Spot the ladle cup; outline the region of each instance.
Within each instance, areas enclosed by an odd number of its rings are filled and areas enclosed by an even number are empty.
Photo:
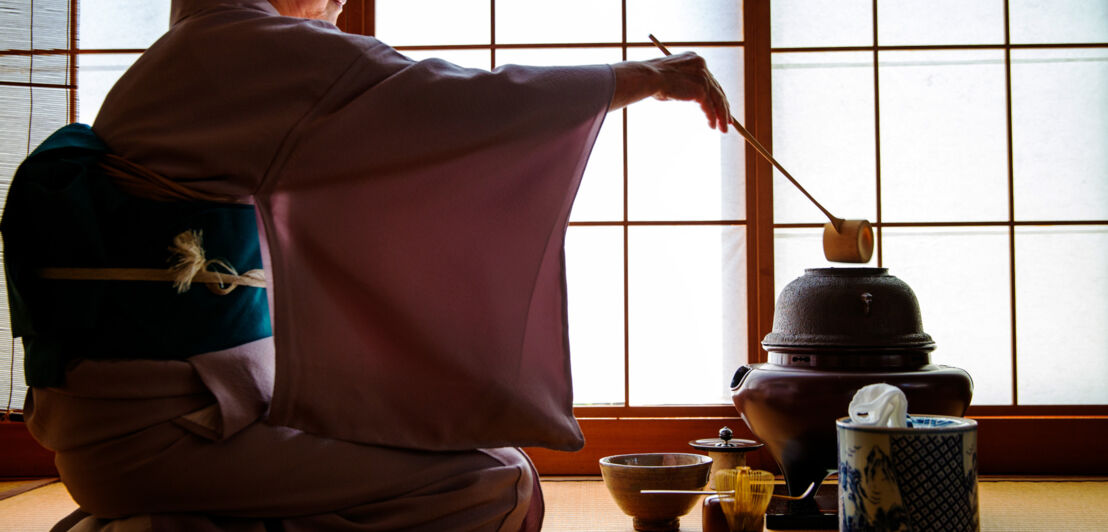
[[[837,227],[831,222],[824,224],[823,241],[823,247],[825,256],[828,261],[850,263],[867,263],[872,256],[874,245],[874,236],[872,226],[867,220],[860,219],[841,220],[841,224]]]

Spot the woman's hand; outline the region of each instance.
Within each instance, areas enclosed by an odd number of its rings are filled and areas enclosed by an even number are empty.
[[[616,110],[648,97],[653,97],[660,100],[680,100],[697,102],[707,117],[710,127],[726,133],[730,118],[729,105],[724,92],[717,81],[707,68],[703,58],[691,52],[686,52],[644,61],[631,61],[614,64],[613,69],[616,78],[615,89],[609,109]]]

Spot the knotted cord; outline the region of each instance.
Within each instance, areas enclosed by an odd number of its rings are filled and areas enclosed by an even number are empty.
[[[205,283],[211,292],[221,295],[225,295],[231,292],[241,283],[244,278],[260,279],[264,287],[264,272],[256,269],[247,272],[240,276],[234,267],[221,259],[207,259],[202,244],[202,231],[188,230],[177,235],[174,239],[174,244],[169,248],[176,260],[170,269],[175,275],[173,284],[179,294],[189,290],[193,281],[202,273],[214,274],[216,283],[209,282]],[[227,273],[221,273],[208,268],[213,265],[224,269]],[[228,282],[224,283],[225,278]]]

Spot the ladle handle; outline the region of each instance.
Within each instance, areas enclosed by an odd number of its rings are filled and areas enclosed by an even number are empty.
[[[806,197],[830,220],[837,232],[841,232],[841,227],[844,220],[833,215],[816,200],[772,155],[734,116],[729,114],[730,122],[736,129],[751,145],[761,155],[775,167]],[[652,34],[648,34],[650,40],[667,56],[673,54]]]
[[[654,489],[644,489],[639,491],[642,494],[677,494],[700,495],[702,496],[720,494],[735,494],[734,490],[715,491],[693,490],[676,490]],[[804,493],[798,496],[792,496],[779,494],[775,493],[771,494],[772,497],[787,500],[801,500],[810,496],[816,488],[816,483],[812,482]]]

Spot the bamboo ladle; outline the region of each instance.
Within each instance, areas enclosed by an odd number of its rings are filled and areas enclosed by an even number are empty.
[[[824,225],[823,244],[825,257],[831,262],[864,263],[869,261],[872,255],[874,244],[873,230],[870,222],[864,219],[846,219],[835,217],[812,196],[804,188],[772,155],[733,115],[729,115],[729,121],[752,147],[778,170],[831,221]],[[673,54],[651,33],[649,39],[667,56]]]
[[[661,489],[653,490],[649,489],[639,490],[643,494],[678,494],[701,495],[711,495],[729,493],[734,493],[734,490],[715,491],[695,490],[665,490]],[[816,483],[812,482],[802,495],[794,496],[785,495],[774,493],[771,497],[787,500],[801,500],[806,498],[813,493],[816,487]]]

